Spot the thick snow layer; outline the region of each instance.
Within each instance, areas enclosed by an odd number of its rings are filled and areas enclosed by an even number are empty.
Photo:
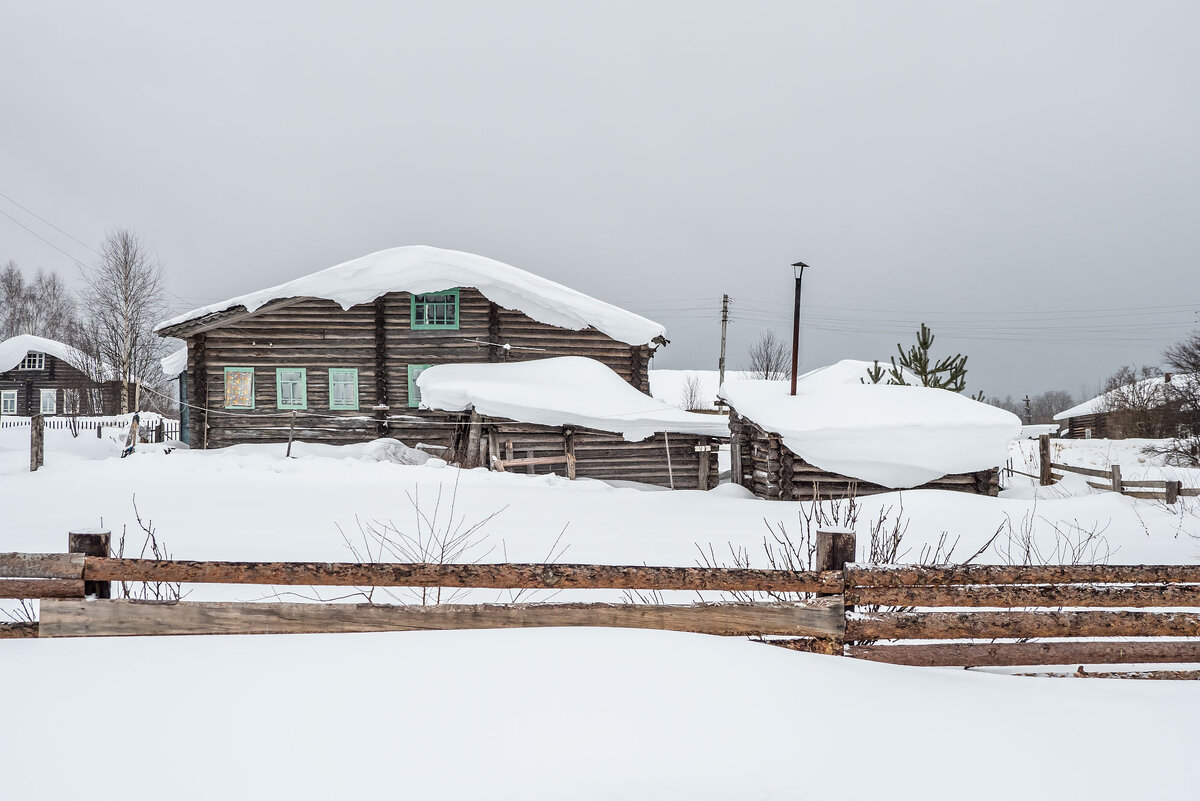
[[[418,378],[423,407],[446,411],[462,411],[473,407],[480,414],[551,426],[573,425],[618,433],[630,441],[640,441],[661,432],[728,437],[729,431],[726,417],[688,412],[638,391],[608,367],[594,360],[581,357],[559,357],[523,362],[436,365],[422,372]]]
[[[337,302],[345,309],[371,301],[390,292],[426,293],[460,287],[473,287],[503,308],[520,311],[540,322],[577,331],[592,326],[615,339],[631,344],[647,344],[666,333],[664,327],[643,317],[518,268],[480,255],[426,246],[406,246],[376,252],[270,288],[200,308],[158,324],[157,331],[213,313],[243,306],[251,313],[272,300],[301,297],[322,298]]]
[[[78,350],[64,343],[32,335],[20,335],[0,342],[0,373],[6,372],[16,367],[31,352],[45,353],[74,366],[84,365],[84,357]]]
[[[816,370],[798,382],[797,395],[790,397],[788,381],[742,381],[725,384],[723,395],[738,413],[769,432],[780,434],[788,448],[808,462],[824,470],[895,488],[915,487],[945,475],[993,468],[1006,462],[1010,444],[1022,427],[1016,415],[945,390],[920,387],[855,384]]]
[[[699,369],[692,370],[670,369],[650,369],[648,373],[651,395],[665,402],[680,408],[715,409],[720,387],[720,376],[718,370]],[[724,378],[728,382],[751,377],[747,372],[727,370]]]
[[[173,378],[179,375],[187,369],[188,351],[186,345],[176,351],[164,357],[160,361],[164,376],[169,378]]]
[[[0,640],[8,692],[0,743],[6,761],[4,796],[19,799],[94,799],[181,798],[369,799],[398,795],[444,799],[747,799],[1042,800],[1194,797],[1200,689],[1196,682],[1117,681],[1007,677],[957,670],[909,668],[794,652],[740,639],[666,632],[602,629],[547,629],[356,634]],[[87,747],[64,749],[63,727],[81,716],[104,729],[153,722],[169,734],[138,737],[135,745],[104,736],[87,739]],[[79,687],[82,667],[94,692],[85,700],[62,688]]]
[[[1107,411],[1110,400],[1119,399],[1123,390],[1112,390],[1054,415],[1053,419],[1057,421],[1064,421],[1072,417],[1095,414]],[[1151,398],[1160,394],[1164,402],[1168,399],[1165,390],[1165,377],[1158,376],[1138,381],[1133,393],[1136,397],[1145,398]],[[1200,380],[1200,376],[1182,375],[1177,375],[1172,376],[1172,382],[1188,382],[1196,380]]]

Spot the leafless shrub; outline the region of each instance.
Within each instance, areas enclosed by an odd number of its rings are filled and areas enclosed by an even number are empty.
[[[187,593],[181,593],[181,583],[165,582],[130,582],[120,581],[118,585],[118,598],[153,601],[180,601]],[[136,496],[134,496],[133,506],[138,527],[144,535],[143,541],[137,559],[171,560],[172,556],[167,550],[164,542],[159,539],[151,520],[143,521],[136,505]],[[124,558],[126,554],[126,538],[127,530],[124,526],[114,555],[119,558]]]
[[[790,369],[788,354],[786,347],[773,330],[767,329],[762,331],[758,339],[750,348],[748,354],[748,377],[757,379],[774,380],[779,380],[787,377]]]
[[[685,373],[681,393],[681,407],[685,410],[698,410],[707,408],[708,404],[704,401],[701,380],[699,375],[690,371]]]
[[[10,607],[0,608],[0,612],[9,622],[18,623],[38,623],[38,616],[34,600],[26,599],[18,599],[15,606]]]
[[[1037,515],[1036,507],[1015,524],[1009,515],[994,538],[994,550],[1003,562],[1010,565],[1063,565],[1106,564],[1116,551],[1105,536],[1107,525],[1096,524],[1089,529],[1078,522],[1055,521]],[[1039,520],[1043,528],[1038,528]]]

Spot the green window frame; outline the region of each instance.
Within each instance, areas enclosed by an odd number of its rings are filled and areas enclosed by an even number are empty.
[[[455,288],[439,292],[416,294],[411,295],[411,306],[410,329],[415,330],[446,330],[459,329],[460,289]]]
[[[255,385],[253,368],[243,367],[224,367],[224,396],[226,409],[255,409]],[[246,399],[244,403],[237,403],[231,402],[231,396],[236,396]],[[245,381],[245,387],[240,386]]]
[[[408,406],[411,408],[416,408],[420,406],[420,389],[417,383],[417,379],[424,370],[435,365],[430,364],[411,364],[407,366],[408,386]]]
[[[306,368],[292,367],[276,368],[277,408],[283,410],[304,410],[308,409],[307,402]],[[296,377],[287,377],[287,374],[295,373]],[[289,400],[285,400],[285,395],[289,396]]]
[[[358,370],[354,368],[332,368],[328,370],[329,378],[329,408],[333,410],[359,410],[359,402]],[[335,396],[335,388],[339,385],[349,387],[340,399]]]

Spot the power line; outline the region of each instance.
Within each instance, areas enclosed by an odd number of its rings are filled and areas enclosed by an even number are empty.
[[[80,267],[86,269],[87,265],[82,262],[72,255],[63,250],[52,242],[42,236],[11,215],[0,209],[0,213],[14,222],[22,228],[57,251],[73,261]]]
[[[73,240],[99,257],[101,254],[89,245],[77,238],[31,210],[14,199],[0,192],[0,196],[12,203],[65,236]]]

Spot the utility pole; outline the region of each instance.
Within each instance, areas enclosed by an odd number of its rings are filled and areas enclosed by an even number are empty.
[[[726,339],[729,305],[729,295],[724,293],[722,301],[721,328],[721,339],[719,363],[719,389],[724,383],[726,359]]]
[[[795,396],[797,385],[799,337],[800,327],[801,301],[801,295],[803,271],[808,265],[802,262],[798,262],[793,265],[795,278],[794,324],[793,328],[792,361],[790,395]]]

